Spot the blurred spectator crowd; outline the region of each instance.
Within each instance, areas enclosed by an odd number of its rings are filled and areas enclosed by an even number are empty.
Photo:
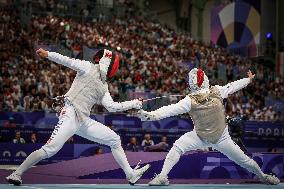
[[[145,133],[144,136],[133,136],[128,140],[130,141],[124,140],[122,141],[122,145],[125,151],[138,152],[144,151],[147,152],[168,152],[171,148],[173,144],[174,141],[178,139],[178,137],[176,137],[170,141],[168,141],[168,137],[164,135],[163,135],[159,137],[154,140],[151,135],[150,133]],[[15,134],[12,138],[5,136],[5,137],[0,134],[0,143],[4,143],[25,144],[43,144],[47,141],[46,140],[40,137],[38,137],[36,132],[24,133],[18,130],[15,130]],[[95,155],[99,155],[105,153],[103,150],[102,146],[98,145],[92,153]],[[282,153],[282,150],[278,148],[272,147],[273,148],[262,149],[268,151],[266,152],[277,153]],[[77,141],[72,137],[67,140],[66,144],[81,144],[82,142],[83,141]],[[210,148],[204,148],[200,149],[195,150],[197,151],[214,151],[214,149]]]
[[[156,96],[172,94],[184,94],[189,93],[186,78],[189,69],[199,66],[203,68],[210,79],[211,84],[223,84],[244,77],[247,70],[251,69],[257,74],[257,79],[245,89],[232,95],[226,102],[226,109],[229,116],[243,115],[252,120],[260,120],[264,121],[271,120],[276,121],[281,119],[281,113],[273,110],[273,107],[265,107],[265,97],[283,100],[284,92],[284,82],[280,79],[275,79],[273,69],[267,68],[250,60],[228,53],[225,49],[218,47],[213,44],[196,41],[188,34],[178,33],[166,26],[145,19],[141,16],[123,17],[114,17],[107,19],[99,18],[82,22],[75,19],[47,16],[43,17],[34,15],[26,28],[22,26],[19,16],[14,10],[5,9],[0,11],[0,94],[0,111],[52,111],[50,105],[50,98],[63,94],[69,89],[76,74],[74,71],[46,60],[38,58],[35,54],[35,48],[42,44],[57,45],[69,50],[74,58],[82,58],[83,47],[96,48],[106,47],[115,49],[121,53],[121,61],[120,74],[110,83],[109,90],[116,100],[126,100],[129,91],[155,93]],[[95,108],[93,113],[102,112],[101,108]],[[220,67],[224,68],[224,73],[220,72]],[[174,103],[177,99],[170,103]]]
[[[143,151],[151,151],[155,152],[162,151],[169,151],[170,147],[171,147],[167,140],[167,136],[161,136],[160,140],[155,143],[152,139],[150,134],[146,133],[141,141],[134,136],[130,138],[131,139],[127,142],[126,140],[123,144],[125,150],[134,152]],[[15,134],[13,138],[7,137],[8,136],[3,137],[0,132],[0,142],[3,143],[25,144],[28,143],[34,144],[39,143],[44,143],[46,142],[46,138],[40,138],[38,141],[37,133],[35,132],[31,132],[30,134],[26,133],[24,133],[24,137],[21,132],[22,131],[16,130],[15,129]],[[78,141],[74,141],[74,140],[73,136],[67,140],[66,144],[81,143]],[[99,152],[95,152],[95,154],[101,154],[102,152],[97,151]]]

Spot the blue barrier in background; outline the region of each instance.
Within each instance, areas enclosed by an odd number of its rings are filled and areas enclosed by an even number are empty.
[[[151,122],[141,122],[139,118],[130,116],[123,114],[106,114],[104,115],[91,115],[91,118],[100,122],[106,125],[113,125],[117,128],[137,128],[151,130],[167,129],[170,130],[183,129],[192,130],[193,126],[192,121],[188,119],[175,118],[175,117],[164,119],[159,121]],[[0,125],[4,125],[6,121],[14,123],[23,127],[46,128],[53,128],[57,123],[58,119],[55,113],[35,112],[0,112]]]
[[[113,125],[115,131],[121,136],[123,144],[127,144],[132,136],[136,136],[140,144],[145,133],[150,132],[155,143],[160,142],[161,137],[165,135],[168,137],[168,142],[171,144],[184,133],[193,129],[193,125],[191,120],[177,117],[169,118],[158,121],[148,122],[141,122],[139,118],[125,115],[126,114],[108,114],[104,115],[91,115],[92,118],[106,125]],[[58,120],[54,113],[34,112],[0,112],[0,134],[2,137],[2,141],[8,142],[13,140],[16,131],[20,130],[24,139],[28,140],[32,132],[37,133],[38,142],[45,143],[49,138],[54,126]],[[267,151],[268,148],[284,148],[284,123],[265,122],[247,121],[244,128],[243,140],[247,148],[256,149],[252,151]],[[92,144],[92,142],[78,136],[74,136],[74,143],[87,143]],[[8,123],[16,123],[19,127],[12,129],[2,127]]]
[[[108,153],[111,151],[108,147],[96,144],[92,143],[94,144],[65,144],[62,148],[57,154],[50,158],[44,160],[39,163],[41,164],[52,163],[64,160],[68,160],[81,157],[93,156],[98,148],[102,149],[103,153]],[[27,156],[34,151],[40,149],[44,143],[30,144],[22,144],[4,143],[0,143],[0,164],[19,164],[24,161]]]

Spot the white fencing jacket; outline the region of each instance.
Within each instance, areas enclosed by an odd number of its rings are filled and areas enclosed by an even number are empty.
[[[152,117],[151,120],[154,119],[158,120],[161,119],[177,115],[186,113],[190,111],[191,109],[191,99],[188,95],[183,99],[181,100],[177,103],[162,107],[154,111],[148,112],[151,116]],[[244,78],[239,80],[226,84],[228,85],[222,86],[216,86],[219,90],[222,98],[226,98],[231,94],[232,94],[237,91],[240,90],[245,87],[250,83],[250,79],[248,78]]]
[[[100,104],[104,106],[107,110],[111,112],[124,111],[130,109],[142,109],[142,102],[136,99],[136,100],[127,101],[119,103],[120,102],[114,102],[109,92],[107,83],[103,79],[102,81],[99,65],[91,62],[77,59],[70,58],[54,52],[48,52],[48,59],[52,61],[70,68],[77,72],[76,76],[69,90],[65,95],[67,99],[71,102],[75,109],[77,114],[81,121],[86,117],[89,117],[91,109],[94,104]]]
[[[229,97],[227,96],[247,86],[250,82],[250,78],[245,78],[228,84],[224,86],[214,86],[206,90],[207,91],[202,90],[202,92],[188,95],[178,103],[162,107],[154,111],[148,112],[141,110],[140,113],[140,118],[143,120],[157,120],[181,114],[188,113],[191,117],[194,123],[194,127],[196,132],[199,137],[207,141],[212,143],[216,143],[222,134],[224,130],[227,126],[225,120],[225,111],[223,105],[223,99]]]

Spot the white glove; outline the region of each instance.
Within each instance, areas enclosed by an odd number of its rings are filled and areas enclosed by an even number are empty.
[[[138,114],[138,116],[141,120],[142,121],[153,121],[158,120],[157,116],[154,115],[149,112],[143,110],[139,110],[137,116]]]
[[[142,110],[143,105],[142,100],[136,99],[130,101],[133,103],[133,107],[132,108],[140,110],[141,108]]]

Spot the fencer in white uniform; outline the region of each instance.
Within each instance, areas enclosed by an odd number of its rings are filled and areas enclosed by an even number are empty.
[[[16,171],[6,178],[9,183],[16,185],[20,185],[22,182],[21,177],[24,172],[43,159],[48,158],[56,154],[62,147],[67,140],[75,134],[95,142],[109,146],[114,157],[114,158],[123,170],[130,184],[135,184],[137,181],[149,167],[148,164],[141,168],[137,167],[133,169],[130,167],[123,149],[121,143],[120,137],[112,130],[101,123],[94,120],[89,117],[91,109],[95,104],[102,104],[108,111],[113,112],[124,111],[130,109],[142,109],[142,101],[137,99],[120,103],[118,102],[114,102],[108,90],[107,80],[116,74],[119,66],[119,56],[117,53],[104,49],[101,50],[96,53],[93,58],[93,62],[69,58],[55,52],[50,52],[40,49],[36,51],[38,55],[49,60],[68,67],[76,71],[77,74],[70,89],[63,97],[63,102],[58,114],[59,120],[50,138],[42,148],[31,153],[22,164],[18,167]]]
[[[207,148],[210,147],[221,152],[233,161],[242,167],[255,174],[263,182],[267,184],[278,184],[279,180],[277,177],[263,173],[258,165],[254,160],[250,158],[240,149],[238,145],[234,143],[229,134],[227,125],[225,119],[225,112],[223,104],[223,99],[228,97],[229,95],[246,87],[252,80],[254,76],[249,70],[248,74],[248,78],[241,79],[230,83],[224,86],[213,86],[209,88],[209,81],[204,72],[200,69],[194,68],[189,73],[189,85],[191,93],[177,103],[162,107],[154,111],[148,112],[140,109],[140,117],[142,121],[153,120],[157,120],[181,114],[188,113],[192,118],[194,125],[193,131],[186,133],[176,141],[166,157],[161,173],[156,176],[153,180],[149,182],[149,185],[169,185],[168,174],[173,167],[178,161],[181,155],[188,151]]]

